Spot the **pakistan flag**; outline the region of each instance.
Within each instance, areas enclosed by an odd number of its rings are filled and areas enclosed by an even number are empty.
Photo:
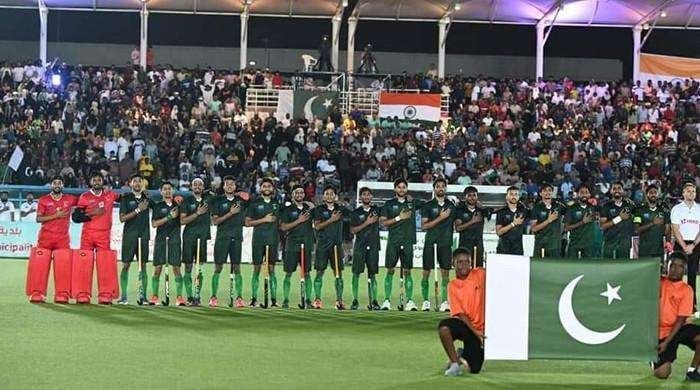
[[[278,97],[277,113],[283,117],[285,114],[289,113],[293,119],[304,117],[311,122],[315,116],[321,119],[326,119],[332,107],[338,103],[339,92],[327,92],[305,91],[280,90]]]
[[[487,265],[485,335],[485,358],[495,360],[564,359],[655,361],[658,337],[659,260],[648,259],[616,261],[610,260],[585,261],[577,260],[531,260],[525,256],[489,255]]]

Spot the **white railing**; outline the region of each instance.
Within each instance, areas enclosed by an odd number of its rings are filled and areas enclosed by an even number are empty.
[[[348,113],[354,109],[356,109],[366,115],[378,114],[380,92],[372,89],[361,89],[347,90],[341,89],[339,99],[340,108],[343,113]],[[280,90],[291,90],[292,86],[284,86],[279,89],[270,89],[263,86],[252,86],[247,89],[246,111],[251,112],[273,112],[277,109]],[[320,91],[337,91],[339,86],[345,87],[345,80],[341,79],[335,79],[330,85],[322,87],[302,88],[306,90],[310,89]],[[446,118],[449,116],[449,108],[450,94],[441,94],[441,117]],[[408,90],[388,89],[387,92],[420,93],[427,93],[430,91],[424,90],[412,89]]]

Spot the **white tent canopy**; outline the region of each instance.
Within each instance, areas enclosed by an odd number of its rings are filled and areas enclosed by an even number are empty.
[[[358,0],[348,19],[347,71],[354,72],[354,40],[359,20],[415,21],[436,22],[438,26],[438,77],[444,77],[446,43],[451,23],[485,23],[531,25],[535,27],[536,41],[536,77],[542,77],[544,70],[544,47],[555,25],[590,27],[619,27],[632,29],[634,46],[633,77],[638,79],[640,50],[653,29],[700,29],[700,0]],[[241,17],[240,68],[247,67],[247,40],[248,18],[259,16],[331,19],[332,29],[332,64],[337,70],[339,47],[339,39],[342,16],[349,0],[2,0],[0,8],[25,8],[38,9],[40,18],[40,58],[46,63],[47,15],[52,10],[107,11],[116,12],[139,12],[141,17],[141,65],[146,67],[148,13],[168,13],[236,15]],[[642,36],[642,30],[647,30],[646,36]]]

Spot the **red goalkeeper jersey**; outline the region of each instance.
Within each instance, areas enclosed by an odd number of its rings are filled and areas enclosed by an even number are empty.
[[[54,215],[57,211],[62,210],[66,211],[66,215],[64,217],[44,222],[41,225],[40,235],[49,234],[59,236],[68,235],[70,218],[71,214],[71,209],[76,206],[77,201],[77,197],[67,194],[62,194],[60,198],[56,200],[49,194],[39,197],[37,215],[41,216],[50,215]]]
[[[83,223],[83,230],[104,231],[110,231],[112,224],[112,213],[114,204],[119,198],[119,194],[113,191],[102,190],[98,196],[91,190],[81,195],[78,201],[78,207],[85,207],[85,212],[87,213],[100,207],[104,208],[104,214],[100,215],[92,216],[90,221]]]

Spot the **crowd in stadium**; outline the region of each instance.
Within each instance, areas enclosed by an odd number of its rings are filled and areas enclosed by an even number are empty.
[[[590,184],[598,195],[608,193],[612,182],[622,180],[630,197],[641,201],[644,183],[655,183],[677,195],[684,179],[697,180],[700,84],[696,79],[667,83],[638,82],[634,84],[594,81],[578,83],[566,78],[537,81],[454,76],[440,82],[433,68],[420,75],[403,75],[394,80],[394,87],[416,88],[450,94],[450,116],[433,127],[416,127],[411,123],[365,116],[356,109],[345,115],[334,109],[327,121],[246,114],[246,91],[251,85],[275,88],[288,82],[278,73],[255,69],[243,74],[209,69],[174,69],[169,66],[150,68],[148,72],[126,69],[55,65],[46,69],[33,63],[0,63],[0,123],[0,159],[3,172],[15,145],[21,145],[31,169],[15,175],[14,183],[44,185],[55,173],[65,177],[67,187],[86,187],[90,172],[101,169],[113,187],[123,187],[132,173],[141,173],[150,189],[157,189],[161,180],[173,180],[183,191],[197,175],[217,188],[225,175],[237,177],[239,187],[256,193],[261,177],[273,177],[286,194],[295,183],[305,185],[309,196],[319,195],[325,183],[336,184],[342,192],[354,191],[357,179],[390,181],[402,176],[411,181],[429,182],[444,176],[450,183],[469,184],[520,185],[526,194],[536,194],[542,181],[554,183],[565,200],[580,183]]]

